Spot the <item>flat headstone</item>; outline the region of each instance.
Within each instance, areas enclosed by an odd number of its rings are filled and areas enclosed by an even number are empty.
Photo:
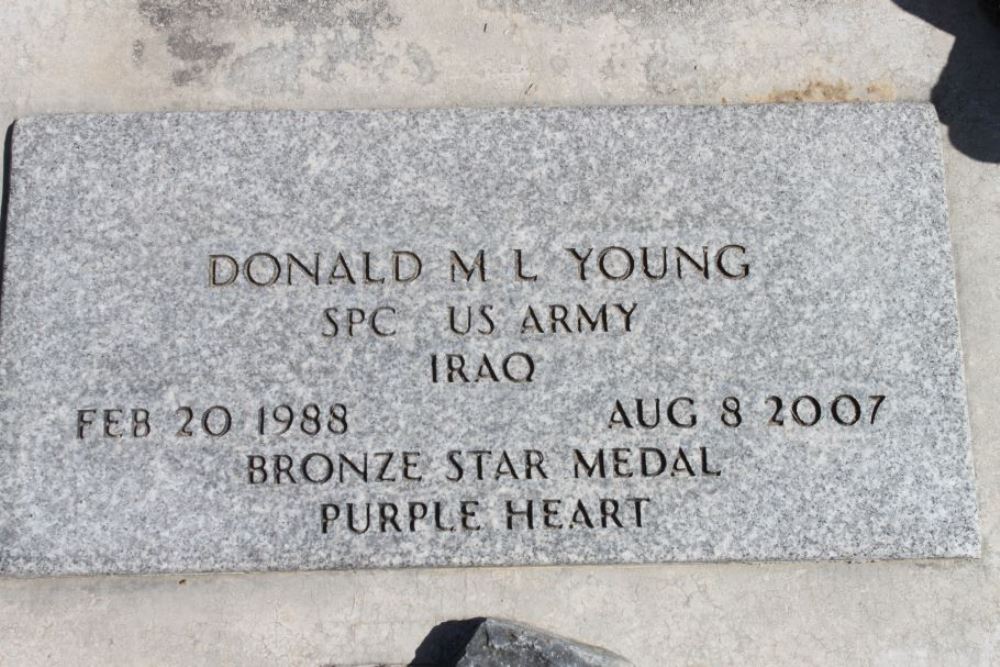
[[[939,138],[930,105],[871,105],[34,116],[14,125],[0,329],[0,572],[23,575],[402,566],[976,556],[979,544]]]

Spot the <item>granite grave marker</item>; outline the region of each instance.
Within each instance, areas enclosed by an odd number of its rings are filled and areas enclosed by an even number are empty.
[[[77,115],[26,118],[14,124],[0,328],[0,572],[17,575],[455,565],[976,556],[979,543],[937,120],[930,105],[870,105]]]

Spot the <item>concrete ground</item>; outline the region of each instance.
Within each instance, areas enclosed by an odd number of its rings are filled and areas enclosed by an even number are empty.
[[[947,126],[946,166],[984,548],[979,560],[858,563],[782,563],[325,572],[262,574],[0,580],[0,664],[341,665],[408,661],[431,628],[444,620],[487,615],[510,617],[620,652],[641,665],[990,665],[1000,663],[1000,335],[1000,98],[1000,33],[976,13],[975,0],[478,0],[269,0],[4,0],[0,6],[0,122],[39,112],[387,107],[782,102],[934,99]]]

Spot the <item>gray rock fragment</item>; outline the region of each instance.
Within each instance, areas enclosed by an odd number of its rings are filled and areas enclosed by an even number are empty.
[[[504,620],[486,619],[478,627],[466,647],[455,667],[629,667],[633,664],[620,656],[604,649],[580,643],[524,625]]]

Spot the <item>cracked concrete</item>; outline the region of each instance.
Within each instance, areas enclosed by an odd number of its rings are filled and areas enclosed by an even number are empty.
[[[40,112],[178,110],[671,103],[816,102],[831,100],[925,100],[949,95],[955,84],[938,84],[941,70],[972,71],[979,56],[982,77],[970,79],[975,103],[944,105],[953,141],[944,151],[984,546],[981,560],[860,563],[789,563],[382,571],[186,576],[0,580],[0,664],[62,664],[309,665],[407,662],[430,629],[444,620],[488,615],[512,618],[621,653],[639,665],[993,665],[1000,659],[1000,451],[993,445],[1000,436],[1000,296],[995,277],[1000,269],[1000,166],[988,163],[990,143],[966,131],[996,119],[994,63],[977,52],[969,31],[954,27],[959,8],[940,21],[925,0],[769,0],[727,3],[716,0],[543,0],[419,1],[210,0],[6,0],[0,10],[0,41],[7,47],[0,82],[0,122]]]

